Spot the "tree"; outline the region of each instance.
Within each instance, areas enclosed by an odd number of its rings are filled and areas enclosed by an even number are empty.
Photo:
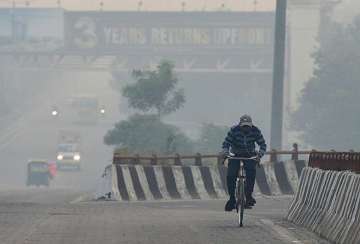
[[[359,104],[360,84],[360,50],[359,46],[360,40],[360,15],[350,26],[344,26],[334,23],[325,41],[322,42],[320,48],[315,54],[315,58],[317,67],[312,77],[303,90],[300,99],[300,108],[292,115],[292,121],[295,129],[300,130],[303,134],[304,142],[319,149],[349,149],[360,145],[360,108]]]
[[[149,154],[153,153],[172,154],[176,152],[181,153],[190,153],[193,151],[192,146],[193,148],[192,142],[179,130],[174,126],[163,123],[157,115],[141,115],[137,114],[130,117],[128,120],[122,121],[116,124],[114,129],[108,131],[104,138],[105,144],[110,145],[122,146],[128,148],[131,153],[142,153]]]
[[[200,137],[198,141],[197,142],[197,146],[198,146],[197,150],[202,153],[209,153],[211,154],[219,152],[221,148],[223,142],[230,128],[225,126],[219,126],[212,124],[204,124],[201,129]]]
[[[124,97],[128,99],[129,107],[139,110],[146,114],[135,114],[128,119],[117,123],[113,129],[108,131],[104,138],[105,144],[126,147],[132,153],[160,153],[164,154],[185,153],[189,153],[193,152],[193,144],[191,140],[176,127],[162,122],[161,120],[162,116],[172,113],[182,107],[185,101],[184,91],[176,88],[178,80],[174,72],[174,65],[167,61],[162,61],[154,71],[133,70],[132,76],[136,82],[128,85],[120,89]],[[122,78],[115,68],[112,74],[114,78],[112,84],[115,89],[119,89]]]
[[[151,71],[134,70],[131,75],[136,81],[136,83],[125,86],[122,92],[123,96],[127,98],[129,102],[129,106],[135,109],[137,109],[143,112],[150,112],[155,110],[157,115],[160,117],[171,113],[182,107],[185,101],[184,90],[176,88],[178,81],[178,79],[174,73],[174,65],[167,61],[163,61],[157,66],[157,70]]]

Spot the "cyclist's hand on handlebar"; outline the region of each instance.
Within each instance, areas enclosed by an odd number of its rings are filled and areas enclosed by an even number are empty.
[[[224,149],[219,153],[221,155],[222,159],[222,164],[224,164],[225,166],[225,162],[227,158],[228,158],[230,154],[228,150]]]
[[[260,168],[261,164],[260,165],[261,159],[261,158],[259,154],[257,154],[256,159],[255,159],[257,167]]]
[[[224,159],[229,157],[230,155],[230,154],[229,150],[225,149],[223,149],[220,153],[223,157]]]

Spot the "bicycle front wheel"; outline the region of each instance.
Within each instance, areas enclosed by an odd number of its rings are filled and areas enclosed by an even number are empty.
[[[239,199],[238,197],[238,202],[237,206],[239,207],[238,212],[238,221],[239,227],[243,227],[243,221],[245,205],[245,185],[244,180],[241,179],[238,184],[238,193]]]

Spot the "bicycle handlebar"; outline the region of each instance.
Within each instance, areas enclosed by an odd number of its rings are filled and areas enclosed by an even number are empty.
[[[260,167],[260,160],[256,160],[259,158],[257,156],[249,157],[251,158],[241,157],[236,157],[228,156],[224,158],[223,165],[226,159],[231,159],[240,160],[240,164],[241,164],[245,163],[241,161],[245,160],[252,160],[256,162],[257,167]]]
[[[225,158],[229,159],[242,160],[255,160],[256,161],[258,157],[257,156],[249,157],[251,158],[241,157],[236,157],[228,156]]]

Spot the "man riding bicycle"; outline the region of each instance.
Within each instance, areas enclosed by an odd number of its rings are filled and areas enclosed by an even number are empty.
[[[248,115],[243,115],[240,119],[239,124],[232,127],[228,133],[223,144],[223,154],[226,158],[230,155],[230,151],[236,157],[244,157],[248,158],[257,156],[256,161],[252,160],[244,160],[244,167],[246,174],[245,194],[246,198],[245,208],[251,208],[256,204],[256,200],[252,196],[255,183],[256,171],[256,166],[260,161],[266,151],[266,144],[263,136],[261,132],[257,127],[253,125],[251,117]],[[227,173],[227,186],[230,197],[225,206],[225,211],[232,211],[235,207],[236,202],[235,197],[235,192],[236,180],[240,166],[239,160],[231,159],[229,161]],[[258,152],[255,149],[255,142],[260,148]]]

